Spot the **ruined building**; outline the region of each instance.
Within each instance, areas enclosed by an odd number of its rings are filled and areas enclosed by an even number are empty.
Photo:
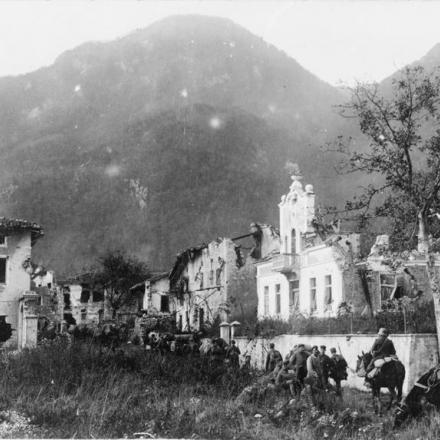
[[[360,314],[375,314],[391,299],[398,299],[404,296],[410,298],[418,298],[422,301],[432,301],[432,295],[426,270],[426,256],[414,251],[393,256],[389,250],[388,236],[384,235],[378,237],[368,256],[361,256],[361,235],[353,232],[341,230],[340,223],[326,225],[317,218],[315,207],[315,195],[312,185],[302,185],[300,175],[292,176],[292,183],[288,194],[282,196],[279,206],[281,247],[279,253],[270,255],[257,263],[258,318],[268,317],[286,320],[299,313],[303,316],[321,318],[338,316],[343,309]]]
[[[190,331],[199,330],[213,322],[216,318],[221,321],[226,321],[233,317],[239,317],[249,312],[255,314],[257,305],[256,288],[256,275],[255,262],[264,257],[279,250],[279,236],[276,230],[270,226],[252,223],[250,233],[233,239],[227,238],[220,238],[209,243],[187,249],[178,255],[170,276],[170,290],[175,302],[176,320],[177,328],[182,331]],[[253,239],[253,245],[249,247],[247,255],[240,242],[246,239]]]
[[[43,234],[42,228],[37,224],[20,219],[9,219],[2,217],[0,221],[0,314],[1,328],[7,330],[9,325],[12,333],[3,346],[21,347],[36,345],[38,317],[35,310],[40,304],[40,296],[31,290],[31,278],[32,270],[31,259],[32,247]]]

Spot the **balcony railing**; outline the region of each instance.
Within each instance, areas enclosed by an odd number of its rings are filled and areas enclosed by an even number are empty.
[[[300,256],[296,254],[278,254],[274,259],[272,265],[272,270],[283,273],[290,273],[299,270]]]

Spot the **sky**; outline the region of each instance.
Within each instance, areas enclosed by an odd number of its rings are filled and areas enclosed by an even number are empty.
[[[405,65],[422,57],[436,44],[440,42],[440,1],[273,1],[269,2],[261,1],[144,1],[136,0],[112,1],[108,0],[82,1],[0,0],[0,76],[23,74],[51,64],[61,53],[88,41],[108,41],[125,35],[136,29],[142,28],[169,15],[180,14],[196,14],[227,17],[282,50],[295,59],[304,67],[322,79],[334,85],[352,85],[357,81],[380,81]]]

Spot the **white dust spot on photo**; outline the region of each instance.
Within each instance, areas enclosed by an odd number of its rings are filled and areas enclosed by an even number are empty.
[[[268,104],[268,109],[271,113],[275,113],[276,111],[276,106],[272,104],[270,104],[269,106]]]
[[[221,119],[219,117],[215,116],[209,120],[209,124],[212,129],[218,129],[221,127],[222,123]]]
[[[74,89],[75,92],[77,93],[81,91],[81,85],[77,84]]]
[[[28,113],[27,118],[31,120],[34,119],[38,118],[41,114],[42,113],[40,108],[39,107],[35,107]]]
[[[230,47],[234,48],[236,44],[235,43],[234,41],[231,41],[229,44]]]
[[[188,96],[188,92],[186,88],[184,89],[180,92],[180,94],[183,98],[187,98]]]
[[[119,176],[121,172],[121,167],[115,164],[113,164],[108,166],[105,169],[105,174],[109,177],[111,178]]]

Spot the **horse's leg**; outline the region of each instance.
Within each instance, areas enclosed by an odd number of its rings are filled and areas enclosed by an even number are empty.
[[[388,387],[390,394],[390,400],[388,405],[387,410],[390,410],[393,402],[396,397],[395,387]]]
[[[376,393],[374,387],[372,387],[372,397],[374,413],[377,414],[378,414],[378,405]]]
[[[377,401],[377,409],[378,407],[377,414],[380,416],[382,416],[382,404],[381,400],[380,387],[376,387],[375,390],[376,397]]]
[[[397,386],[397,397],[399,404],[402,400],[402,395],[403,381],[404,381],[403,379],[399,379]]]

